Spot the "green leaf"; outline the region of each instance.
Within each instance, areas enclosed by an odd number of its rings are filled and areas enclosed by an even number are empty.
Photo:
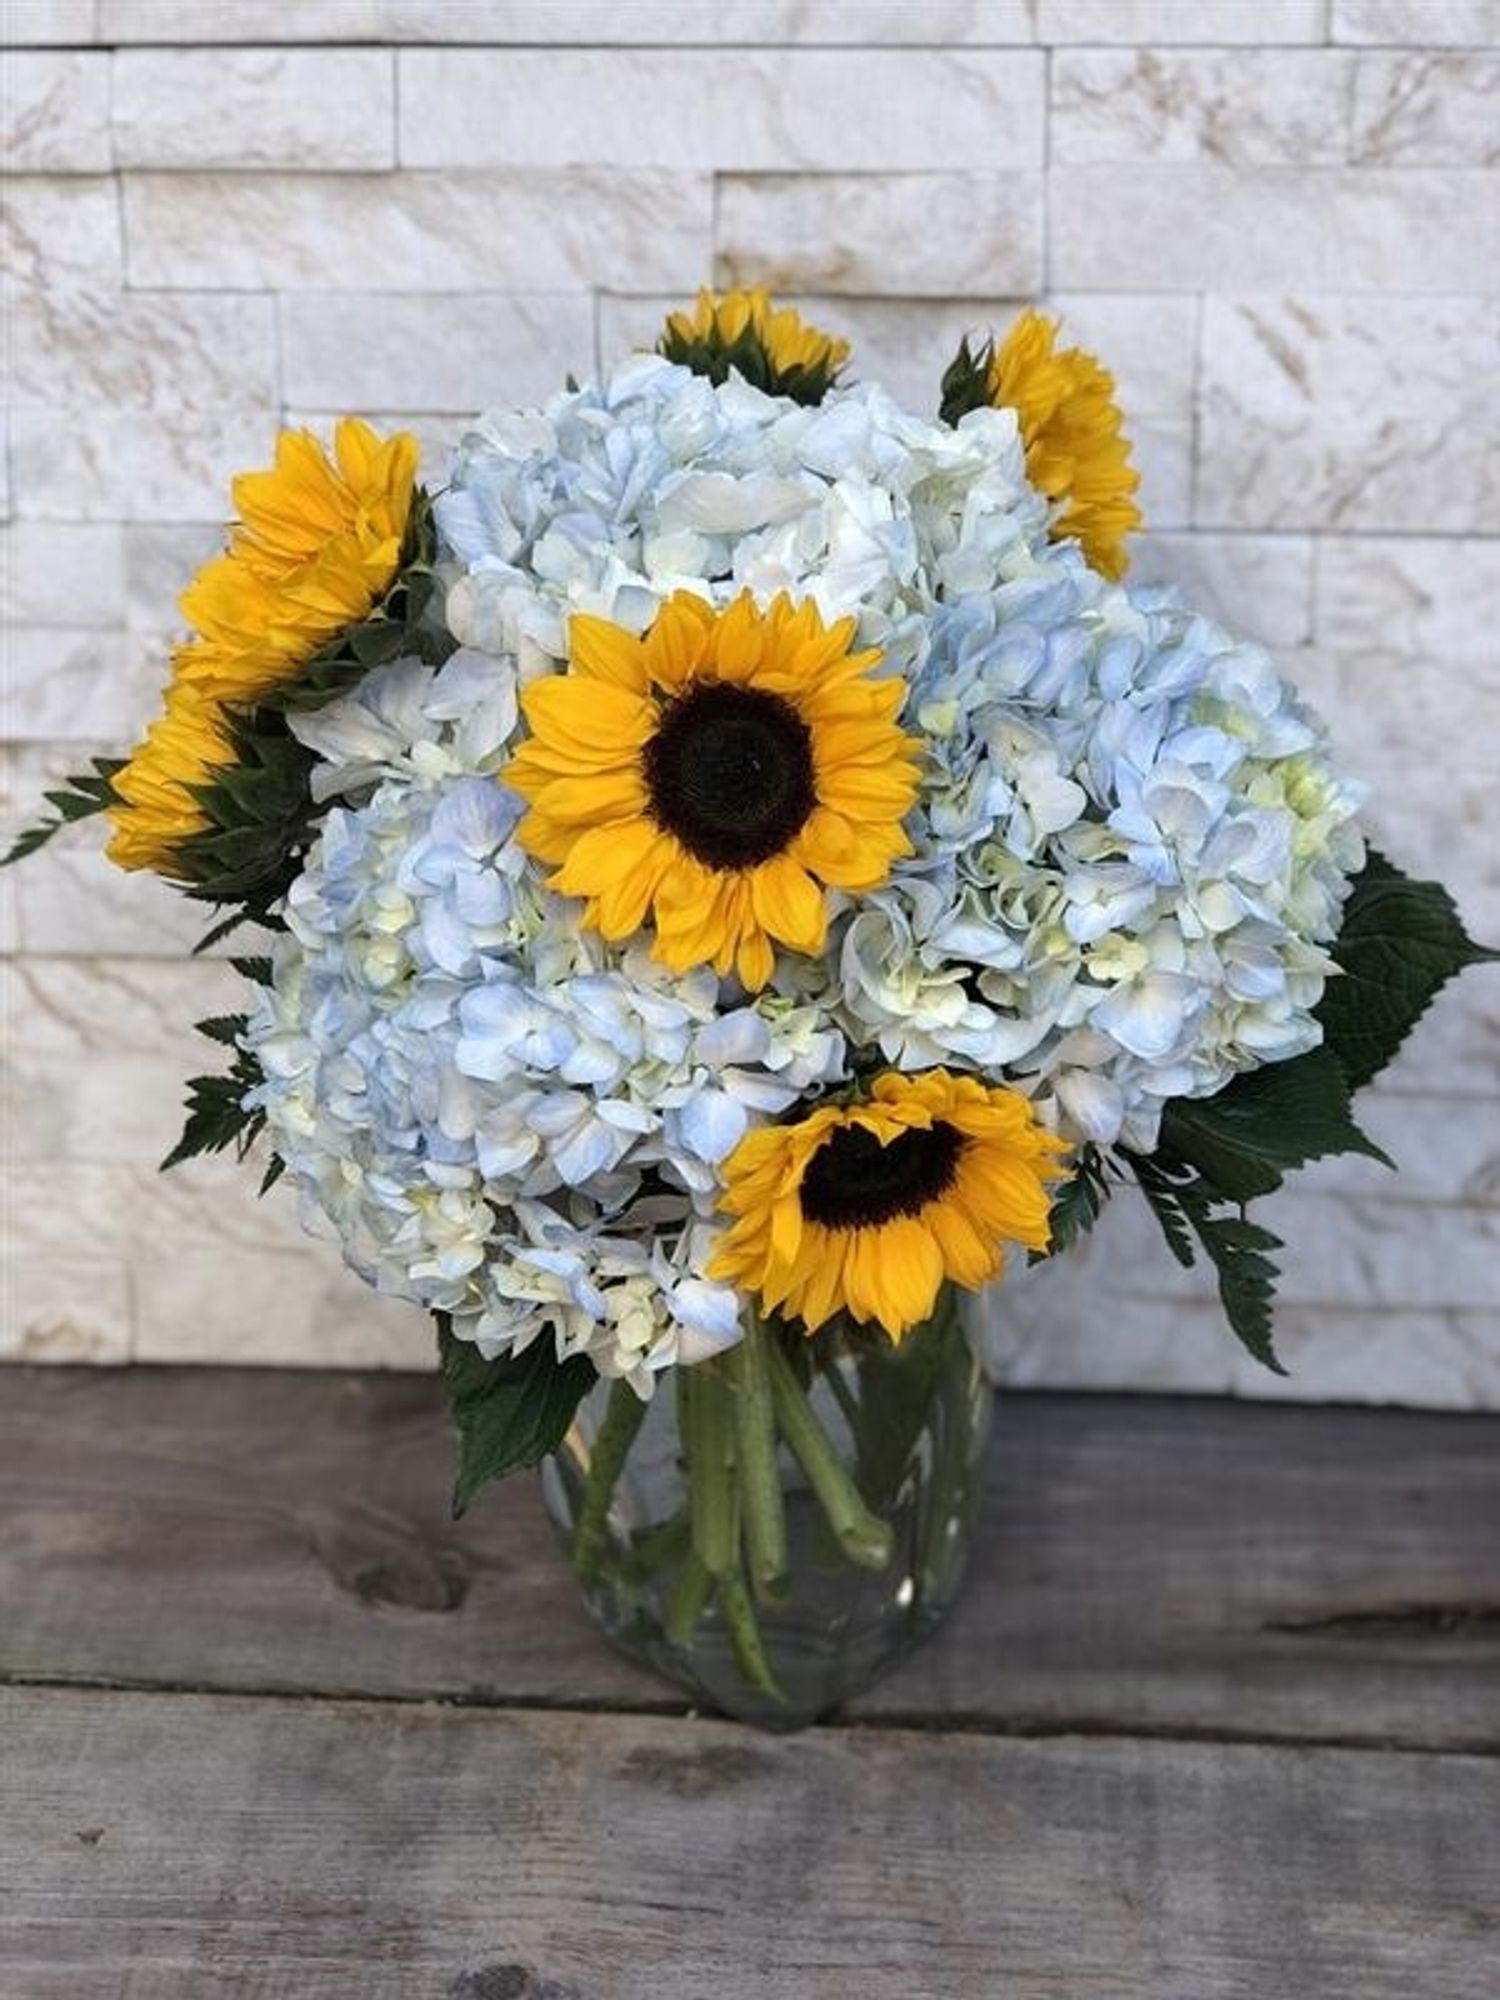
[[[1274,1373],[1285,1374],[1273,1345],[1272,1311],[1278,1270],[1271,1253],[1283,1246],[1272,1232],[1250,1221],[1229,1201],[1191,1168],[1165,1163],[1160,1157],[1126,1156],[1178,1262],[1190,1268],[1195,1261],[1194,1241],[1216,1269],[1220,1299],[1232,1329],[1252,1356]]]
[[[124,759],[98,758],[93,760],[91,770],[65,778],[58,788],[45,792],[43,796],[54,809],[56,816],[23,831],[0,858],[0,867],[19,861],[45,846],[62,828],[102,813],[117,802],[112,783],[113,778],[124,766]]]
[[[1450,895],[1439,883],[1410,880],[1373,848],[1345,906],[1342,927],[1332,952],[1343,974],[1329,981],[1316,1013],[1324,1028],[1324,1046],[1339,1063],[1351,1089],[1365,1085],[1387,1065],[1443,984],[1469,965],[1500,962],[1500,953],[1480,947],[1467,935]]]
[[[201,1154],[221,1152],[233,1145],[242,1160],[266,1123],[263,1110],[245,1108],[243,1097],[263,1079],[255,1058],[241,1050],[228,1074],[192,1078],[188,1083],[188,1114],[181,1138],[161,1163],[162,1172]]]
[[[1212,1098],[1173,1100],[1162,1119],[1160,1153],[1165,1159],[1194,1166],[1220,1197],[1242,1203],[1279,1187],[1284,1171],[1329,1154],[1358,1153],[1392,1164],[1382,1150],[1359,1129],[1351,1114],[1349,1084],[1333,1053],[1321,1048],[1296,1058],[1243,1073]]]
[[[1067,1252],[1094,1227],[1111,1192],[1111,1185],[1097,1147],[1084,1145],[1077,1150],[1069,1179],[1059,1187],[1053,1198],[1050,1214],[1051,1241],[1046,1251],[1030,1253],[1029,1262],[1034,1264]]]
[[[248,1017],[244,1014],[211,1017],[195,1023],[196,1032],[227,1047],[236,1048],[240,1037],[246,1029]]]
[[[459,1463],[453,1496],[453,1514],[460,1517],[487,1483],[523,1467],[533,1466],[559,1446],[581,1401],[598,1377],[593,1363],[580,1355],[560,1363],[550,1337],[544,1334],[519,1354],[486,1361],[474,1343],[455,1337],[445,1316],[437,1315],[440,1369],[458,1432]]]

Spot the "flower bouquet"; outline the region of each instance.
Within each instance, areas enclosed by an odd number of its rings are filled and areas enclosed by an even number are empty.
[[[1031,312],[998,344],[962,345],[925,418],[845,374],[849,348],[756,293],[728,293],[668,319],[657,349],[537,410],[490,413],[461,438],[440,490],[419,486],[415,441],[340,422],[330,455],[306,432],[282,436],[273,468],[237,479],[228,548],[189,585],[164,711],[132,754],[68,780],[18,856],[70,821],[107,814],[117,863],[158,871],[212,910],[207,942],[258,927],[243,1013],[199,1024],[227,1053],[227,1070],[194,1081],[179,1158],[255,1143],[367,1281],[430,1312],[459,1435],[458,1509],[494,1477],[547,1460],[547,1495],[592,1608],[617,1640],[731,1711],[790,1724],[840,1701],[932,1625],[955,1590],[972,1526],[988,1397],[955,1302],[999,1277],[1007,1248],[1037,1260],[1067,1250],[1125,1183],[1141,1190],[1178,1261],[1210,1260],[1232,1331],[1270,1367],[1274,1238],[1244,1207],[1315,1156],[1375,1152],[1350,1110],[1444,980],[1481,957],[1440,886],[1410,881],[1361,840],[1358,790],[1332,767],[1322,726],[1267,659],[1164,590],[1123,586],[1136,485],[1109,374]]]

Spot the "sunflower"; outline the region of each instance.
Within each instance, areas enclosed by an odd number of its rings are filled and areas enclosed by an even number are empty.
[[[1105,577],[1118,581],[1128,568],[1125,539],[1142,525],[1143,517],[1132,497],[1139,485],[1139,474],[1131,467],[1112,375],[1081,347],[1056,348],[1057,323],[1031,309],[1022,314],[998,349],[992,341],[976,355],[965,340],[943,379],[942,417],[950,422],[985,403],[1017,412],[1029,480],[1054,506],[1051,539],[1077,539],[1088,562]]]
[[[227,553],[207,563],[180,598],[180,610],[199,636],[178,655],[177,674],[214,698],[249,702],[293,677],[328,641],[365,617],[391,586],[398,572],[414,495],[419,447],[408,432],[382,440],[366,423],[347,417],[337,424],[332,458],[307,430],[281,433],[272,469],[238,476],[231,487],[238,518]]]
[[[570,671],[533,681],[520,698],[531,733],[505,774],[531,808],[518,827],[523,846],[556,869],[549,886],[587,901],[584,921],[611,941],[628,937],[652,917],[655,955],[677,972],[708,964],[757,991],[772,975],[774,942],[808,955],[823,949],[827,923],[825,888],[865,892],[885,882],[893,859],[912,852],[901,823],[917,792],[916,746],[894,721],[906,691],[899,678],[874,679],[878,650],[854,651],[854,618],[825,626],[815,605],[780,596],[762,612],[747,591],[721,612],[689,592],[669,599],[644,638],[596,617],[576,615],[570,624]]]
[[[894,1340],[931,1314],[945,1278],[973,1290],[1000,1273],[1004,1241],[1043,1251],[1050,1240],[1048,1184],[1064,1177],[1064,1143],[1038,1125],[1030,1102],[1015,1092],[936,1070],[913,1076],[885,1072],[865,1100],[820,1108],[796,1124],[760,1127],[743,1138],[725,1164],[721,1208],[734,1218],[714,1252],[708,1275],[755,1293],[765,1308],[802,1319],[811,1333],[842,1308],[861,1321],[877,1320]]]
[[[669,314],[657,349],[664,357],[704,375],[717,384],[726,380],[731,368],[760,389],[812,406],[822,401],[850,354],[849,343],[807,324],[794,309],[775,307],[764,289],[732,290],[718,295],[706,289],[699,292],[694,311]]]
[[[221,708],[192,685],[176,679],[168,692],[164,711],[111,782],[118,803],[107,810],[115,828],[106,849],[110,859],[126,870],[150,869],[170,877],[182,873],[175,858],[182,843],[211,824],[194,788],[210,783],[217,772],[234,759]]]
[[[1057,323],[1030,309],[1021,315],[990,362],[989,401],[1018,413],[1030,482],[1061,508],[1052,525],[1053,539],[1077,538],[1089,563],[1112,581],[1122,577],[1128,567],[1125,538],[1142,526],[1143,515],[1131,497],[1139,486],[1139,474],[1131,467],[1112,375],[1083,348],[1056,348]]]

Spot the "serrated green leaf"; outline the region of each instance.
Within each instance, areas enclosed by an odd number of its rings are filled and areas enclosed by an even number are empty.
[[[1054,1193],[1050,1213],[1050,1243],[1045,1251],[1030,1253],[1029,1262],[1035,1264],[1065,1253],[1094,1228],[1112,1190],[1098,1149],[1090,1144],[1079,1147],[1072,1160],[1070,1176]]]
[[[1272,1315],[1278,1268],[1271,1253],[1283,1246],[1273,1233],[1248,1219],[1190,1167],[1170,1166],[1158,1157],[1126,1155],[1176,1260],[1189,1268],[1194,1262],[1194,1240],[1215,1268],[1220,1299],[1231,1327],[1251,1355],[1275,1374],[1286,1374],[1274,1351]]]
[[[245,1031],[247,1024],[247,1015],[240,1014],[210,1017],[195,1023],[195,1029],[200,1035],[228,1047],[237,1048],[239,1038]]]
[[[581,1355],[559,1362],[550,1336],[545,1333],[519,1354],[486,1361],[475,1344],[455,1336],[444,1316],[438,1316],[439,1367],[459,1436],[459,1465],[453,1493],[453,1514],[460,1517],[485,1485],[515,1470],[537,1464],[560,1444],[579,1404],[598,1377],[593,1363]]]
[[[1332,950],[1342,975],[1329,981],[1316,1013],[1324,1028],[1324,1046],[1338,1062],[1351,1088],[1362,1087],[1385,1067],[1442,986],[1468,966],[1500,961],[1500,954],[1477,945],[1466,933],[1450,894],[1438,883],[1411,880],[1373,848],[1346,904],[1340,934]]]
[[[263,1078],[258,1064],[250,1054],[240,1050],[229,1073],[195,1078],[188,1081],[188,1113],[181,1138],[161,1163],[162,1172],[201,1154],[222,1152],[232,1145],[242,1159],[266,1123],[264,1111],[245,1107],[243,1099]]]
[[[1173,1100],[1162,1118],[1160,1150],[1163,1157],[1193,1165],[1221,1197],[1242,1203],[1275,1190],[1286,1170],[1332,1154],[1357,1153],[1392,1164],[1380,1148],[1361,1131],[1351,1115],[1347,1077],[1332,1054],[1322,1047],[1296,1058],[1241,1074],[1212,1098]]]
[[[113,777],[124,767],[125,759],[95,758],[89,771],[69,776],[59,786],[44,792],[43,797],[54,809],[55,817],[23,830],[0,858],[0,866],[10,865],[35,853],[66,827],[102,813],[117,802],[112,783]]]

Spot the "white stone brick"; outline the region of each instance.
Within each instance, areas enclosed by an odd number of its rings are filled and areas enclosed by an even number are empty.
[[[1450,668],[1422,657],[1370,652],[1336,653],[1313,649],[1282,656],[1284,670],[1327,719],[1340,768],[1370,788],[1360,819],[1372,837],[1408,874],[1441,879],[1455,896],[1471,930],[1483,937],[1500,936],[1500,850],[1487,831],[1493,815],[1494,745],[1500,725],[1500,655],[1480,668]],[[1459,1086],[1452,1078],[1431,1088],[1473,1088],[1472,1078]]]
[[[0,1361],[119,1365],[131,1359],[130,1270],[125,1258],[106,1258],[80,1251],[75,1242],[65,1256],[31,1257],[8,1251],[0,1260]]]
[[[645,50],[405,50],[400,53],[401,162],[413,167],[561,167],[579,164],[741,172],[822,173],[1038,169],[1043,158],[1044,58],[1031,51],[900,50],[696,50],[671,47]]]
[[[224,549],[226,528],[220,523],[141,523],[126,523],[122,530],[124,574],[124,618],[128,627],[156,635],[180,632],[183,622],[177,608],[178,599],[201,565]],[[222,507],[227,516],[231,504],[226,494]]]
[[[1135,497],[1148,523],[1159,529],[1186,528],[1191,517],[1191,471],[1193,440],[1191,418],[1132,412],[1127,423],[1132,449],[1132,461],[1140,475],[1140,485]]]
[[[395,92],[393,55],[378,49],[319,50],[276,48],[215,49],[123,49],[114,56],[113,132],[117,163],[122,167],[171,168],[217,167],[376,170],[395,165]]]
[[[1037,0],[1037,37],[1042,43],[1254,45],[1322,43],[1325,29],[1325,0]]]
[[[435,1338],[431,1318],[416,1304],[379,1296],[342,1265],[336,1246],[314,1241],[280,1250],[234,1251],[219,1247],[179,1252],[167,1241],[136,1269],[138,1327],[135,1354],[139,1360],[159,1362],[211,1361],[266,1366],[365,1367],[429,1370],[435,1365]],[[267,1200],[287,1199],[278,1188]]]
[[[382,0],[285,0],[269,9],[265,0],[99,0],[98,39],[108,44],[262,43],[274,38],[275,42],[373,41],[382,38]]]
[[[1482,967],[1442,989],[1420,1023],[1381,1078],[1381,1090],[1388,1094],[1430,1095],[1438,1092],[1467,1097],[1478,1088],[1490,1096],[1495,1078],[1500,1076],[1500,977]]]
[[[671,47],[814,43],[884,46],[1029,43],[1033,38],[1033,0],[903,0],[625,0],[464,0],[380,0],[379,31],[389,40],[420,43],[579,45],[664,44]]]
[[[95,406],[215,411],[236,407],[270,409],[277,400],[276,334],[273,301],[268,298],[179,293],[103,293],[72,291],[23,293],[12,305],[8,329],[12,396],[19,403],[80,408]]]
[[[1205,164],[1138,164],[1123,174],[1117,166],[1056,166],[1049,176],[1050,281],[1059,289],[1260,291],[1283,289],[1432,293],[1500,290],[1500,173],[1465,170],[1242,168]]]
[[[1500,1310],[1500,1208],[1414,1205],[1404,1201],[1397,1184],[1389,1175],[1390,1190],[1384,1199],[1324,1197],[1289,1189],[1268,1201],[1257,1211],[1284,1241],[1282,1294],[1290,1303],[1357,1305],[1388,1311],[1467,1309]]]
[[[1330,39],[1336,43],[1387,45],[1500,47],[1500,0],[1331,0]]]
[[[123,633],[63,627],[11,625],[2,636],[3,672],[0,676],[0,741],[85,741],[130,730],[141,701],[140,663],[133,658]]]
[[[12,522],[0,529],[0,617],[6,625],[105,627],[118,626],[125,613],[125,570],[122,531],[117,523]]]
[[[1128,434],[1141,414],[1185,420],[1191,417],[1199,319],[1198,300],[1152,293],[1106,295],[1053,291],[1045,302],[1047,310],[1060,317],[1060,336],[1065,344],[1078,344],[1091,351],[1113,375]]]
[[[22,865],[0,871],[0,956],[165,959],[186,959],[207,928],[207,911],[147,872],[123,873],[103,858],[105,822],[95,819],[64,832]],[[51,815],[44,801],[44,791],[82,768],[96,755],[119,755],[127,739],[118,737],[93,741],[0,746],[0,847],[7,847],[19,831]],[[244,948],[231,940],[213,948],[220,959]]]
[[[1147,533],[1138,543],[1130,574],[1132,583],[1171,583],[1181,588],[1191,603],[1236,633],[1255,639],[1269,648],[1306,646],[1311,640],[1313,547],[1310,537],[1290,535],[1220,535],[1197,533]]]
[[[1395,1161],[1396,1173],[1376,1160],[1350,1155],[1314,1162],[1294,1183],[1300,1192],[1417,1204],[1500,1206],[1500,1080],[1492,1093],[1466,1097],[1392,1094],[1377,1086],[1360,1093],[1355,1110],[1360,1127]],[[1481,969],[1467,975],[1477,983],[1486,977]]]
[[[215,1063],[211,1045],[192,1033],[192,1022],[236,1005],[244,985],[226,964],[208,960],[188,968],[159,960],[30,960],[0,965],[0,1002],[7,1010],[9,1046],[2,1092],[7,1134],[18,1156],[73,1161],[159,1163],[182,1132],[185,1080]]]
[[[1493,448],[1500,425],[1500,304],[1460,299],[1384,298],[1374,314],[1364,301],[1316,296],[1303,298],[1211,299],[1205,303],[1196,513],[1200,525],[1276,529],[1408,529],[1418,533],[1483,531],[1500,519],[1500,456]]]
[[[765,285],[775,292],[986,298],[1028,295],[1041,287],[1041,182],[1027,173],[1004,177],[874,174],[862,176],[791,176],[725,177],[719,183],[714,272],[721,285]]]
[[[107,173],[111,167],[109,112],[109,56],[101,51],[18,50],[8,52],[0,66],[0,167],[13,173]]]
[[[1235,164],[1337,165],[1347,154],[1352,57],[1342,53],[1296,49],[1190,50],[1089,48],[1058,50],[1051,66],[1051,159],[1062,162],[1131,164],[1144,161],[1220,161]]]
[[[240,471],[268,463],[276,429],[273,413],[113,410],[18,409],[13,416],[12,464],[17,512],[38,519],[189,521],[227,512],[230,478]]]
[[[1061,1264],[1041,1267],[985,1296],[978,1309],[991,1365],[1003,1394],[1006,1388],[1079,1388],[1133,1392],[1192,1391],[1288,1401],[1394,1402],[1439,1409],[1493,1408],[1500,1399],[1500,1316],[1456,1311],[1375,1315],[1361,1309],[1278,1307],[1274,1338],[1287,1375],[1273,1375],[1242,1350],[1214,1300],[1172,1301],[1111,1291],[1107,1323],[1101,1315],[1098,1290],[1104,1271]]]
[[[36,46],[53,48],[89,44],[96,39],[96,0],[9,0],[0,15],[0,48]]]
[[[1455,692],[1464,685],[1467,669],[1493,669],[1500,646],[1500,540],[1404,536],[1396,537],[1328,537],[1319,542],[1316,572],[1316,636],[1318,644],[1347,654],[1390,653],[1439,662],[1451,674]],[[1493,723],[1500,737],[1499,709]]]
[[[111,178],[58,177],[8,177],[0,181],[0,264],[9,283],[55,289],[78,284],[96,290],[118,289],[122,281],[122,244],[118,188]]]
[[[1408,53],[1366,53],[1356,58],[1352,121],[1351,156],[1358,164],[1424,166],[1500,166],[1500,56],[1423,51]]]
[[[703,281],[710,259],[712,188],[709,178],[655,173],[594,173],[353,176],[138,174],[124,179],[129,280],[135,286],[233,290],[338,291],[379,289],[423,293],[446,290],[570,291],[601,285],[690,290]]]
[[[316,294],[283,296],[280,308],[282,379],[287,402],[308,407],[473,413],[491,405],[536,403],[560,390],[569,371],[580,379],[593,373],[594,309],[589,293],[563,294]]]

